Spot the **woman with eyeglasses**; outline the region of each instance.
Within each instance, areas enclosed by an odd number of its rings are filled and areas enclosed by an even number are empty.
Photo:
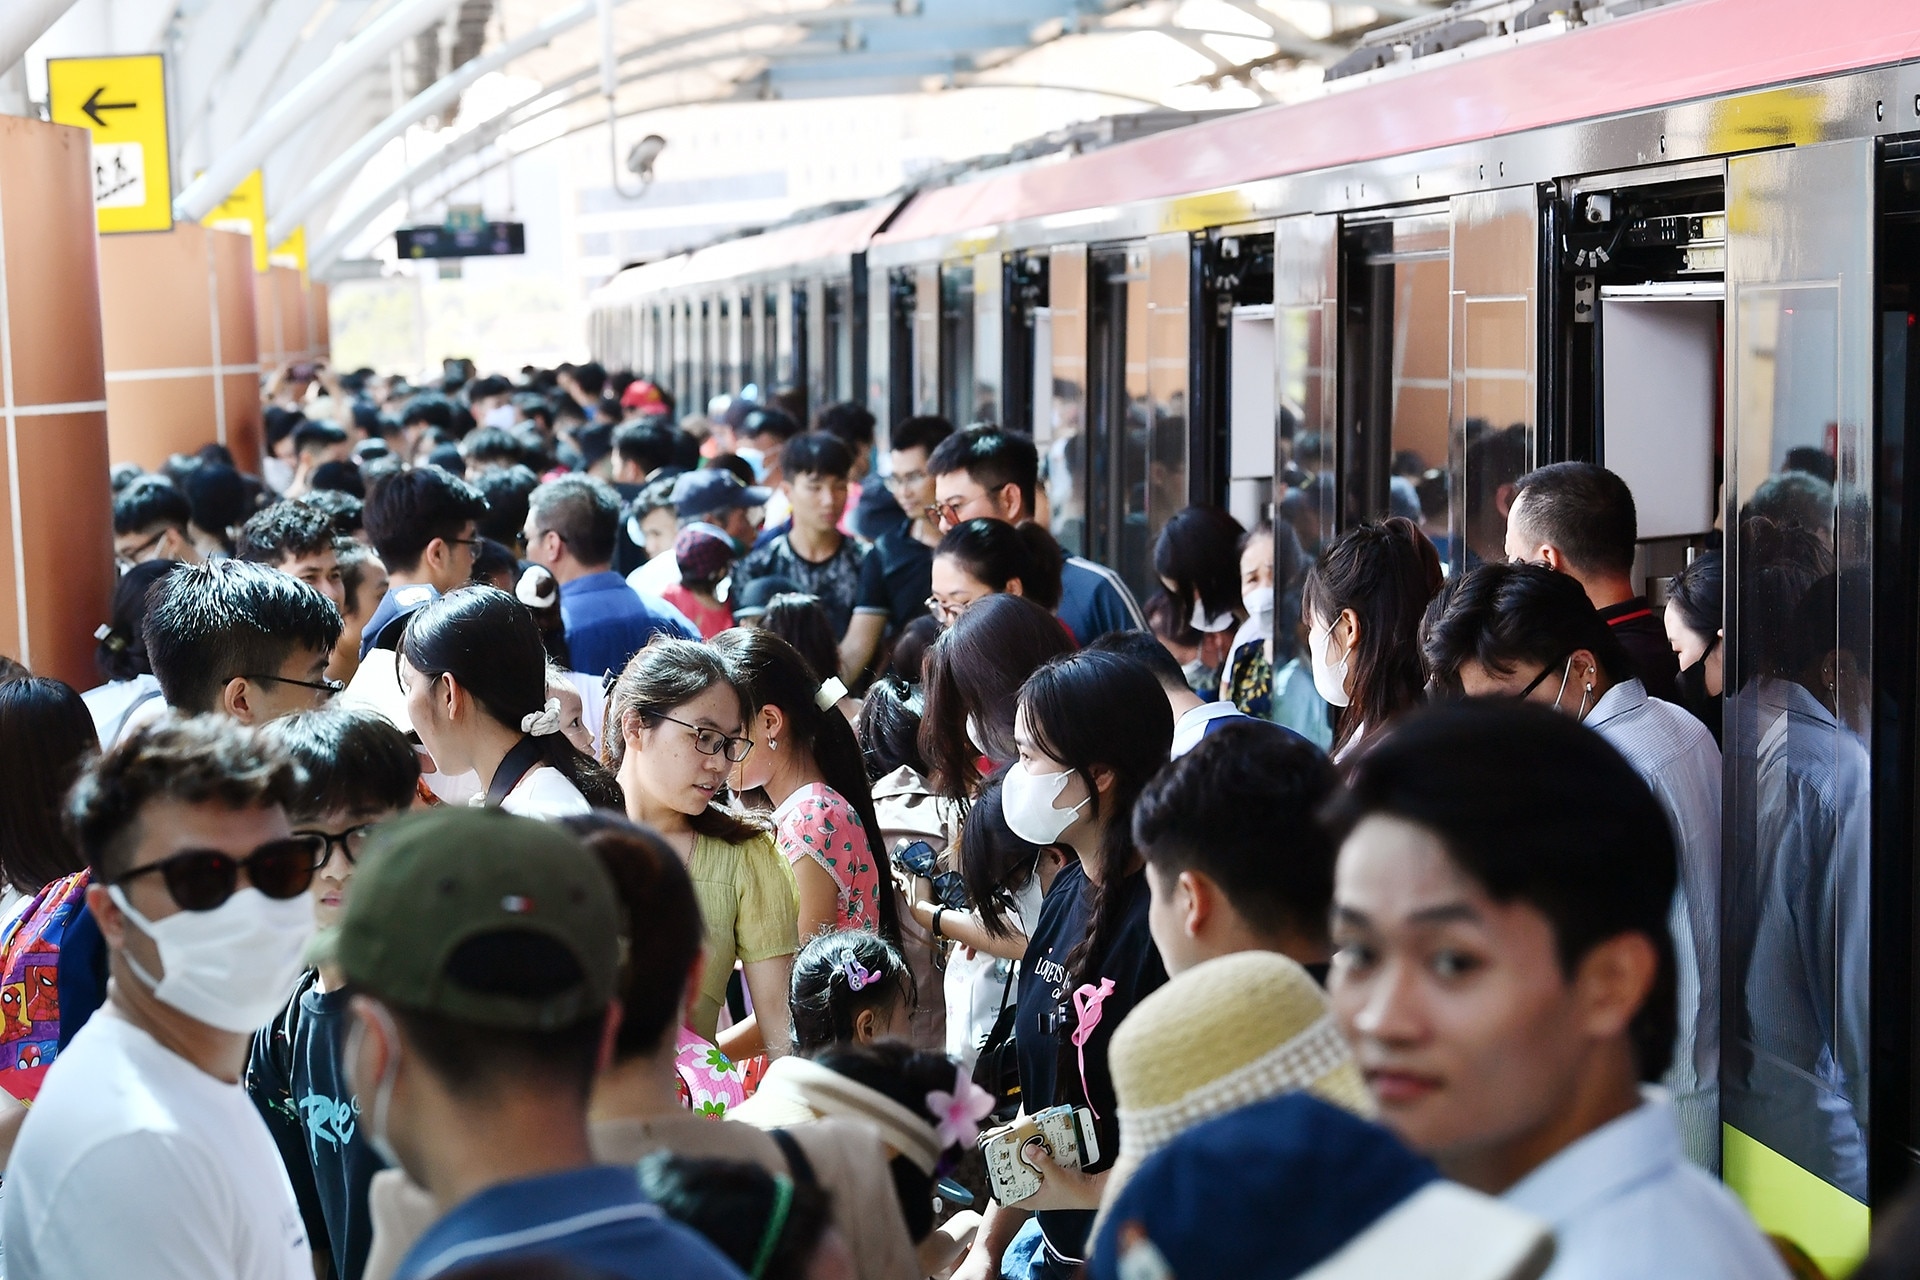
[[[474,772],[484,787],[484,803],[521,816],[553,819],[622,805],[620,788],[601,766],[564,736],[561,703],[547,693],[547,655],[531,612],[511,595],[490,586],[472,586],[449,593],[410,616],[396,659],[411,725],[443,776]]]
[[[1061,576],[1066,553],[1048,531],[1033,520],[1016,526],[997,519],[977,518],[956,525],[943,536],[934,554],[928,610],[945,626],[949,626],[973,604],[989,595],[1003,593],[1026,597],[1050,612],[1058,607],[1061,596]]]
[[[799,893],[798,935],[806,940],[826,930],[871,929],[893,943],[899,940],[898,909],[877,848],[880,830],[858,740],[838,704],[846,688],[831,671],[823,679],[791,645],[766,628],[730,630],[712,642],[735,673],[735,683],[755,710],[747,723],[753,749],[732,775],[737,791],[764,790],[774,806],[775,844],[792,868]]]
[[[603,754],[624,792],[627,816],[658,833],[686,863],[700,907],[708,950],[691,1029],[737,1060],[763,1052],[779,1057],[789,1046],[788,990],[793,956],[798,950],[798,896],[793,874],[776,849],[770,830],[725,803],[729,775],[755,750],[747,729],[749,706],[721,655],[701,642],[656,640],[632,658],[608,695]],[[716,1028],[734,964],[740,964],[757,1015],[720,1033]]]

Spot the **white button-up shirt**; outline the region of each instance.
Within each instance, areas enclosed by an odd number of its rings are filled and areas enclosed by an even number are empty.
[[[1642,1105],[1569,1145],[1506,1192],[1505,1202],[1550,1222],[1557,1240],[1554,1261],[1541,1280],[1788,1280],[1784,1265],[1731,1192],[1684,1159],[1673,1111],[1661,1090],[1648,1089]]]
[[[1669,919],[1675,949],[1679,1026],[1672,1065],[1662,1081],[1672,1093],[1686,1152],[1706,1170],[1718,1172],[1721,1136],[1718,1091],[1720,1029],[1721,755],[1709,731],[1683,708],[1649,696],[1638,679],[1630,679],[1607,689],[1584,721],[1614,746],[1649,786],[1668,818],[1677,856],[1678,884]]]

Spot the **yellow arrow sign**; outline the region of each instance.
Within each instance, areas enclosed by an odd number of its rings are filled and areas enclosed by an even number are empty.
[[[100,233],[171,230],[173,223],[164,69],[162,55],[133,55],[112,57],[48,59],[50,114],[55,123],[87,128],[92,133],[96,208]]]
[[[246,232],[251,236],[255,271],[264,274],[270,265],[262,170],[254,170],[213,210],[202,220],[205,225],[216,228]]]

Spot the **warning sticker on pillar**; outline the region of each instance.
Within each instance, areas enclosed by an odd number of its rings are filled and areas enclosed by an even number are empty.
[[[271,265],[267,237],[267,222],[262,171],[256,169],[201,221],[211,228],[244,232],[251,236],[254,268],[257,273],[265,274]]]
[[[86,128],[91,132],[97,222],[100,233],[163,231],[172,229],[172,183],[169,154],[164,65],[160,54],[48,59],[49,109],[53,123]]]

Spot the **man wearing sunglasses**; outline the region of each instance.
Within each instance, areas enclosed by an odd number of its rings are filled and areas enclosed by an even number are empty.
[[[307,970],[282,1011],[254,1036],[244,1084],[277,1142],[316,1253],[326,1252],[334,1275],[343,1280],[361,1280],[372,1236],[367,1194],[373,1175],[384,1166],[357,1120],[361,1107],[340,1064],[347,1029],[349,993],[337,968],[327,965]],[[419,759],[405,735],[383,717],[370,711],[334,707],[283,718],[269,726],[264,735],[286,751],[307,775],[307,788],[290,818],[295,834],[312,840],[316,867],[311,891],[317,924],[322,931],[337,924],[360,859],[378,825],[411,808],[420,774]]]
[[[274,1142],[240,1082],[252,1033],[282,1004],[297,977],[315,924],[309,896],[317,843],[293,835],[286,814],[303,784],[298,768],[272,744],[228,719],[207,716],[141,728],[86,769],[69,798],[69,819],[90,871],[87,905],[106,941],[109,979],[107,1002],[58,1053],[10,1156],[1,1225],[10,1275],[38,1280],[115,1276],[309,1279],[313,1273],[308,1237]]]
[[[168,707],[190,715],[219,713],[249,725],[260,725],[284,715],[322,705],[344,687],[324,675],[342,628],[341,614],[331,601],[305,582],[263,565],[234,560],[217,560],[179,568],[155,588],[144,631],[149,659]]]

